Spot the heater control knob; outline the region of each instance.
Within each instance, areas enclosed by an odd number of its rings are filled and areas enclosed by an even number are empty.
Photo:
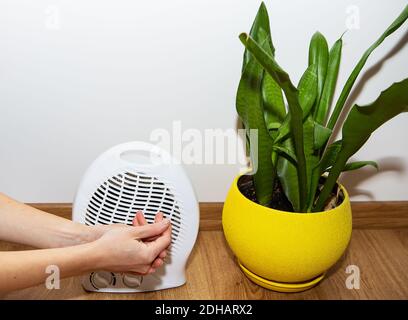
[[[127,274],[123,276],[123,283],[128,287],[132,288],[136,288],[140,286],[142,282],[142,276],[140,276],[129,274]]]
[[[94,286],[99,289],[100,288],[105,288],[112,284],[113,278],[113,276],[111,272],[104,271],[100,271],[98,272],[94,272],[91,276],[91,281]]]

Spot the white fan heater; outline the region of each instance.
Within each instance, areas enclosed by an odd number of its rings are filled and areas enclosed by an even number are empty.
[[[142,142],[131,142],[118,145],[108,150],[98,157],[87,170],[81,182],[75,198],[73,209],[73,220],[88,225],[108,224],[119,223],[131,225],[136,212],[142,210],[148,222],[153,222],[155,214],[159,211],[172,222],[172,241],[165,264],[150,275],[142,276],[114,273],[106,271],[96,270],[82,278],[82,283],[85,290],[103,292],[137,292],[150,291],[180,286],[185,283],[185,268],[188,257],[194,245],[197,236],[199,223],[199,213],[198,204],[191,184],[184,170],[169,153],[153,145]]]

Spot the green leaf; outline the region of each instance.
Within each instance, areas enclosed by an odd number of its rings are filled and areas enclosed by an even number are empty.
[[[300,212],[299,194],[297,191],[299,187],[297,174],[296,163],[285,158],[280,158],[278,162],[278,174],[285,193],[292,205],[295,211]],[[306,168],[307,176],[310,177],[313,169],[317,164],[319,159],[314,149],[314,127],[315,123],[310,115],[305,121],[303,125],[303,130],[304,134],[303,137],[304,149],[306,160]],[[286,139],[284,143],[286,148],[289,150],[293,150],[293,144],[289,143],[290,139]],[[307,188],[307,193],[309,197],[309,188]]]
[[[311,178],[312,174],[313,168],[317,166],[320,159],[315,149],[315,140],[316,124],[312,117],[313,116],[309,116],[304,123],[304,145],[307,168],[307,176]],[[311,196],[311,192],[310,185],[308,185],[308,196],[307,201],[308,203]]]
[[[314,132],[314,149],[317,150],[318,150],[324,146],[329,138],[332,132],[333,131],[323,126],[316,122],[315,121]]]
[[[327,71],[323,89],[323,92],[318,105],[315,110],[314,117],[316,122],[323,125],[324,124],[329,111],[330,104],[333,97],[337,80],[340,63],[341,58],[342,44],[342,39],[337,40],[331,49],[329,55]]]
[[[299,99],[303,112],[303,116],[304,122],[311,110],[315,101],[317,93],[317,67],[314,63],[306,69],[300,80],[298,85],[299,95]],[[295,167],[294,163],[287,163],[288,159],[282,159],[278,161],[278,167],[279,177],[286,196],[292,204],[295,211],[299,211],[299,195],[297,191],[299,187],[296,167]],[[317,159],[314,152],[307,143],[308,139],[315,137],[315,134],[309,130],[311,125],[310,120],[306,120],[303,125],[304,127],[304,138],[306,163],[313,165]],[[276,144],[288,137],[290,133],[290,112],[287,116],[282,125],[278,130],[274,143]],[[293,149],[293,144],[289,146]]]
[[[250,150],[253,166],[257,169],[254,175],[254,181],[258,202],[263,205],[268,206],[271,200],[274,184],[275,171],[271,160],[272,146],[273,142],[265,125],[264,116],[262,105],[261,86],[262,81],[263,69],[256,60],[250,60],[247,64],[242,74],[238,89],[236,101],[237,111],[243,123],[246,130],[254,129],[258,129],[258,146],[250,144]]]
[[[338,145],[332,145],[331,144],[332,148],[329,147],[329,153],[325,159],[324,160],[324,161],[319,163],[320,167],[320,175],[324,173],[324,172],[328,172],[335,162],[337,157],[338,152],[340,151],[341,147],[341,142],[340,140]],[[346,164],[342,171],[344,172],[346,171],[350,171],[359,169],[368,165],[373,167],[377,169],[378,171],[379,167],[378,164],[374,161],[354,161],[356,162],[351,162]]]
[[[281,183],[282,188],[286,196],[291,203],[293,208],[295,212],[300,212],[299,189],[299,181],[296,166],[293,162],[284,157],[279,157],[277,164],[277,174]],[[292,151],[294,154],[294,148],[292,139],[287,139],[283,142],[282,146],[287,149]]]
[[[324,36],[320,32],[316,32],[312,37],[309,48],[309,65],[315,64],[317,67],[317,92],[316,103],[318,104],[323,91],[327,71],[328,63],[328,57],[329,55],[327,42]]]
[[[326,151],[320,161],[317,169],[318,171],[318,178],[326,171],[331,167],[332,167],[335,162],[337,158],[337,156],[341,148],[342,141],[338,140],[328,146]]]
[[[284,120],[279,128],[278,128],[276,136],[274,139],[274,143],[277,144],[281,142],[287,138],[289,136],[290,132],[291,120],[290,113],[287,113],[287,114]]]
[[[293,148],[291,148],[291,149],[283,145],[279,146],[280,145],[274,145],[273,148],[273,150],[277,151],[278,153],[283,154],[283,155],[294,163],[296,164],[296,162],[297,162],[295,153],[293,152]]]
[[[299,97],[299,102],[302,108],[303,112],[303,119],[306,119],[310,112],[316,100],[318,87],[317,76],[317,65],[312,63],[306,70],[302,76],[300,80],[298,85]]]
[[[333,129],[336,123],[346,101],[357,78],[360,72],[364,66],[368,58],[373,51],[390,35],[394,32],[407,20],[408,16],[408,4],[402,12],[393,22],[374,44],[369,47],[365,52],[350,75],[338,99],[332,114],[328,123],[328,128]]]
[[[275,54],[275,49],[272,42],[270,28],[270,24],[267,9],[264,3],[262,2],[259,8],[256,16],[253,23],[249,34],[255,41],[259,43],[263,43],[266,38],[268,38],[268,46],[270,49],[270,54],[273,55]],[[244,54],[243,65],[243,70],[248,62],[251,60],[251,53],[245,50]]]
[[[353,162],[347,163],[343,170],[343,172],[346,171],[350,171],[359,169],[368,165],[369,166],[371,166],[377,169],[377,170],[379,169],[378,164],[374,161],[355,161],[357,162]]]
[[[303,116],[302,109],[300,106],[297,89],[293,85],[288,75],[276,62],[273,57],[269,54],[248,35],[244,33],[240,35],[240,40],[253,55],[262,66],[274,79],[284,91],[288,105],[290,116],[290,124],[291,132],[294,144],[294,149],[297,160],[297,166],[299,183],[300,205],[301,210],[306,210],[307,190],[306,162],[303,145]]]
[[[319,182],[321,175],[331,167],[335,161],[340,150],[342,141],[340,140],[329,145],[326,150],[319,162],[313,169],[312,172],[311,181],[310,192],[308,200],[308,212],[310,212],[314,203]]]
[[[362,147],[376,129],[389,120],[401,113],[408,111],[408,78],[400,82],[395,83],[381,93],[379,97],[372,103],[366,106],[362,106],[354,105],[351,110],[342,128],[342,144],[336,160],[332,167],[316,204],[315,211],[321,210],[328,198],[341,172],[344,168],[349,158]]]
[[[274,130],[276,130],[280,128],[281,127],[281,123],[277,122],[272,122],[272,120],[267,121],[269,120],[266,119],[270,119],[267,115],[265,121],[267,125],[267,127],[269,131]]]
[[[262,93],[264,113],[265,121],[269,129],[276,125],[272,123],[282,123],[286,113],[285,106],[281,89],[273,79],[266,73],[264,73],[262,83]],[[265,4],[262,2],[259,8],[250,31],[251,37],[261,44],[263,49],[273,56],[275,52],[271,37],[269,17]],[[252,58],[251,53],[245,50],[243,68]],[[273,136],[272,131],[270,136]]]
[[[306,69],[300,80],[298,85],[299,97],[299,102],[302,108],[303,112],[303,120],[305,120],[309,114],[314,104],[317,94],[317,67],[314,63]],[[278,143],[282,141],[288,137],[290,133],[290,113],[288,113],[277,133],[274,142]]]
[[[268,206],[271,201],[275,177],[275,170],[271,160],[272,144],[273,142],[266,127],[265,120],[264,104],[267,108],[269,106],[263,102],[264,94],[264,70],[249,52],[245,49],[243,63],[242,74],[237,94],[237,110],[247,132],[247,145],[252,161],[252,165],[257,169],[254,175],[254,181],[258,203]],[[250,31],[251,36],[261,43],[263,48],[273,55],[274,49],[271,38],[268,13],[263,2],[261,4]],[[257,140],[257,145],[250,144],[249,129],[258,129]]]
[[[286,111],[281,88],[279,86],[273,78],[268,74],[264,72],[262,85],[262,89],[263,105],[265,116],[265,120],[267,124],[268,130],[274,127],[277,122],[280,125],[276,129],[280,127],[286,115]]]

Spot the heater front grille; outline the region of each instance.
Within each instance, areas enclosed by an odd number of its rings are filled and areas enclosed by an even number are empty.
[[[88,225],[120,223],[125,224],[132,225],[132,221],[137,211],[143,211],[146,219],[149,223],[154,221],[154,217],[158,211],[162,212],[166,218],[170,219],[172,226],[172,244],[174,245],[180,233],[182,227],[181,208],[182,205],[172,190],[170,185],[153,176],[148,175],[142,172],[133,173],[129,172],[124,172],[109,178],[102,183],[91,196],[86,209],[85,222]]]

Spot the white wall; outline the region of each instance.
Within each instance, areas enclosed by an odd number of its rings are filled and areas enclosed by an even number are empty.
[[[138,139],[147,140],[151,131],[157,128],[171,128],[172,120],[181,120],[183,128],[236,128],[236,117],[234,99],[239,76],[243,49],[237,37],[240,32],[248,31],[258,7],[258,1],[215,0],[163,0],[153,1],[109,0],[56,1],[2,0],[0,7],[0,190],[25,202],[71,202],[82,173],[93,159],[105,149],[120,142]],[[332,44],[346,29],[347,10],[357,5],[360,15],[360,29],[349,31],[344,37],[344,49],[339,84],[343,83],[362,53],[392,21],[406,4],[406,0],[380,1],[275,0],[266,2],[270,12],[273,36],[279,62],[297,82],[306,65],[308,41],[315,30],[319,29]],[[408,200],[408,150],[407,146],[408,118],[406,114],[382,127],[356,157],[362,160],[377,160],[382,168],[379,174],[368,168],[344,180],[356,200]],[[374,100],[381,89],[408,76],[408,22],[404,27],[388,39],[369,59],[365,81],[356,97],[359,104]],[[199,166],[186,166],[201,201],[222,201],[239,165]],[[392,51],[399,41],[403,41],[397,50]]]

